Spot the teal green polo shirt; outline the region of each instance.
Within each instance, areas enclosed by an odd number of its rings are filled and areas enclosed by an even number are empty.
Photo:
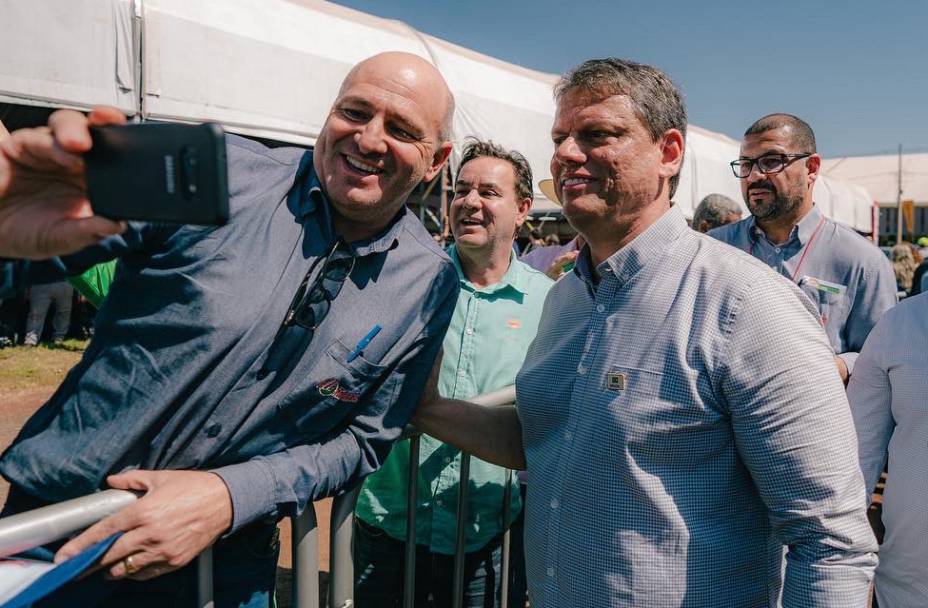
[[[500,283],[479,289],[464,277],[457,251],[453,245],[448,251],[459,276],[461,290],[443,346],[444,353],[439,378],[439,391],[445,397],[466,399],[513,384],[537,329],[546,295],[553,282],[546,276],[512,257],[509,268]],[[416,524],[416,541],[436,553],[454,554],[461,451],[423,434],[420,446]],[[360,494],[355,515],[399,540],[405,540],[409,442],[405,440],[395,445],[381,469],[367,478]],[[470,468],[467,528],[467,552],[479,550],[504,529],[502,514],[505,469],[472,457]],[[509,488],[512,497],[510,523],[521,511],[521,501],[514,475]]]

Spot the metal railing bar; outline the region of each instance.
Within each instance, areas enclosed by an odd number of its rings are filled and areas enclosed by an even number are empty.
[[[466,551],[466,528],[468,512],[468,507],[467,503],[469,487],[470,454],[462,452],[461,456],[457,519],[457,524],[454,569],[452,604],[453,608],[461,608],[463,604]]]
[[[480,405],[489,406],[501,406],[514,404],[516,400],[516,393],[514,384],[492,392],[482,394],[466,400]]]
[[[347,608],[354,605],[354,571],[352,555],[353,518],[355,508],[361,489],[360,484],[353,489],[335,498],[332,504],[330,524],[330,553],[329,606],[335,608]]]
[[[417,548],[416,543],[416,519],[420,442],[420,436],[410,438],[409,453],[409,469],[407,489],[406,538],[404,565],[404,587],[403,608],[415,608],[415,573]]]
[[[511,485],[513,472],[510,468],[505,470],[505,478],[503,500],[503,528],[504,532],[502,541],[501,558],[501,570],[500,574],[501,580],[501,591],[500,608],[508,608],[508,604],[510,560],[510,523],[511,501]]]
[[[213,557],[212,546],[205,549],[198,557],[196,562],[197,574],[197,604],[198,608],[215,608],[213,582]]]
[[[97,493],[39,508],[0,519],[0,557],[8,556],[53,542],[80,531],[129,505],[137,499],[137,493],[120,490],[106,490]]]
[[[319,600],[320,596],[318,566],[318,534],[315,510],[313,504],[309,503],[300,515],[292,519],[291,523],[292,559],[292,608],[319,608]]]

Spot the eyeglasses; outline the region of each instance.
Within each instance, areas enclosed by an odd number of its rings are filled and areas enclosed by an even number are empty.
[[[350,247],[339,238],[329,250],[324,259],[322,269],[311,286],[307,284],[319,260],[311,266],[294,296],[283,323],[285,327],[295,324],[309,330],[315,330],[326,316],[331,306],[331,302],[335,299],[353,269],[356,258]]]
[[[782,171],[790,164],[796,160],[813,155],[809,153],[785,154],[777,153],[767,153],[755,159],[746,158],[735,160],[730,163],[735,176],[739,178],[746,178],[750,176],[752,169],[755,164],[760,172],[766,175],[774,174]]]

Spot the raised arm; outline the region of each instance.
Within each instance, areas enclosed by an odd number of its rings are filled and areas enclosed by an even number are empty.
[[[482,460],[512,469],[521,470],[525,469],[525,456],[522,441],[522,428],[516,407],[512,405],[500,406],[486,406],[459,400],[445,398],[440,396],[437,389],[438,377],[441,361],[440,356],[436,361],[425,390],[413,417],[412,422],[418,429],[442,441],[474,455]]]

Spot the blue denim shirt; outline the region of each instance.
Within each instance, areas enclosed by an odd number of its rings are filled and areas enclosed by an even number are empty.
[[[277,335],[283,318],[305,273],[333,241],[328,205],[312,166],[312,154],[298,149],[271,149],[241,138],[229,137],[230,222],[221,228],[179,227],[133,224],[125,234],[71,256],[31,265],[32,280],[51,273],[78,273],[94,263],[119,256],[120,261],[110,294],[98,313],[93,341],[52,398],[30,419],[0,461],[2,475],[27,493],[48,500],[63,500],[103,487],[105,475],[130,468],[214,470],[228,484],[234,507],[233,531],[264,515],[295,515],[309,502],[352,486],[380,465],[411,414],[450,321],[459,288],[455,267],[413,215],[404,209],[385,232],[369,241],[351,243],[358,261],[312,340],[297,326]],[[358,358],[348,361],[348,354],[375,323],[383,328]],[[7,278],[23,264],[5,264]]]

